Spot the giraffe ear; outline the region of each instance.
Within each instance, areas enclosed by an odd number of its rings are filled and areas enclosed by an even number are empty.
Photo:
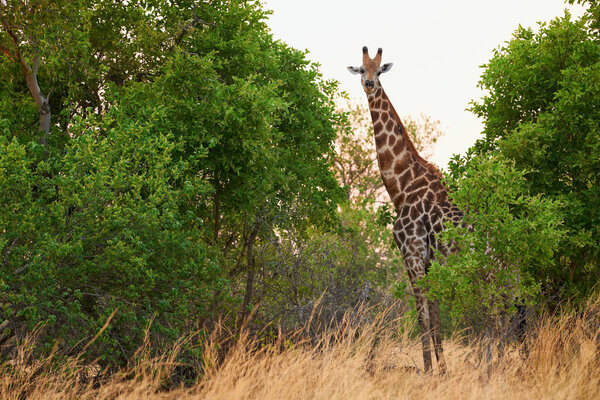
[[[389,71],[393,65],[393,63],[386,63],[379,69],[378,73],[381,74]]]
[[[349,66],[346,68],[353,74],[357,74],[361,73],[360,68]]]

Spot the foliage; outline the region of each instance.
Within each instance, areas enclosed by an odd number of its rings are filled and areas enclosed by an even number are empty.
[[[510,43],[494,52],[494,56],[486,66],[480,84],[488,93],[481,101],[473,104],[472,111],[484,120],[484,137],[472,148],[468,157],[452,167],[455,175],[476,158],[488,158],[497,151],[524,175],[528,193],[559,204],[558,215],[564,220],[565,234],[561,236],[554,262],[546,266],[538,276],[538,281],[546,298],[565,299],[572,297],[583,298],[589,293],[600,276],[600,215],[597,211],[600,205],[600,183],[598,179],[600,167],[600,137],[598,133],[600,86],[600,44],[596,31],[588,27],[594,16],[589,14],[575,22],[567,15],[542,25],[536,34],[530,29],[519,28]]]
[[[186,210],[187,199],[207,194],[209,186],[201,181],[181,186],[172,184],[183,177],[185,163],[173,159],[174,144],[156,128],[162,111],[158,110],[147,122],[124,121],[120,115],[111,114],[99,125],[83,119],[72,128],[78,137],[72,140],[61,158],[32,164],[35,153],[13,139],[10,143],[3,139],[1,168],[10,181],[1,184],[16,191],[8,198],[3,198],[3,273],[2,314],[18,328],[21,320],[30,329],[40,321],[46,321],[49,336],[62,338],[70,348],[79,340],[96,332],[114,309],[119,309],[115,319],[91,354],[109,360],[125,356],[122,352],[136,347],[142,339],[142,328],[154,319],[153,330],[164,340],[174,340],[196,318],[206,317],[209,306],[218,291],[224,290],[219,264],[211,255],[194,218]],[[115,122],[115,127],[106,129],[107,121]],[[103,131],[99,139],[96,129]]]
[[[303,238],[313,229],[327,230],[337,225],[337,205],[343,194],[330,170],[337,120],[333,100],[338,84],[323,80],[316,66],[307,61],[304,53],[272,39],[264,22],[267,13],[254,1],[179,2],[175,5],[152,1],[116,2],[101,0],[76,3],[60,8],[65,18],[52,18],[43,10],[46,4],[11,2],[1,13],[19,12],[10,16],[14,32],[33,41],[19,44],[28,57],[39,56],[39,85],[50,90],[53,121],[48,147],[39,146],[34,128],[37,111],[28,92],[18,63],[8,56],[0,58],[0,73],[7,82],[0,91],[0,152],[0,259],[1,265],[0,318],[9,322],[11,332],[20,335],[40,322],[48,325],[40,340],[50,346],[58,340],[64,349],[83,345],[79,340],[92,337],[116,308],[115,318],[86,354],[107,364],[126,362],[143,339],[144,328],[152,322],[150,335],[160,343],[170,343],[194,324],[207,324],[229,312],[246,312],[254,304],[255,244],[270,238],[274,231],[287,230]],[[64,29],[65,39],[47,43],[45,39]],[[32,6],[24,11],[7,7]]]
[[[433,149],[438,139],[444,134],[439,120],[435,120],[433,117],[421,112],[416,116],[409,115],[402,117],[402,121],[416,149],[422,157],[426,159],[433,155]]]
[[[361,305],[389,306],[395,301],[391,294],[390,285],[399,272],[401,264],[399,252],[392,245],[391,232],[374,218],[374,211],[354,208],[347,204],[340,206],[340,227],[335,230],[312,229],[303,237],[292,231],[281,232],[269,241],[261,241],[257,250],[257,268],[256,294],[260,307],[254,321],[257,328],[274,319],[282,329],[293,330],[313,320],[312,328],[324,328],[337,321],[346,313]]]
[[[517,169],[512,161],[495,154],[487,158],[474,158],[458,178],[449,177],[451,186],[459,187],[452,194],[452,201],[465,212],[464,225],[450,226],[437,238],[458,251],[445,257],[438,254],[429,271],[426,280],[432,298],[439,299],[448,310],[450,319],[454,324],[481,332],[506,334],[510,327],[508,317],[514,309],[514,305],[523,301],[529,304],[540,299],[540,285],[544,282],[547,269],[553,265],[558,244],[564,235],[559,212],[560,204],[553,200],[529,193],[525,173]]]

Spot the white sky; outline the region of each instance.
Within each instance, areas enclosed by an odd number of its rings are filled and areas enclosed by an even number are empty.
[[[565,9],[569,9],[575,19],[583,14],[582,6],[569,6],[561,0],[409,0],[261,0],[266,8],[274,11],[268,22],[274,36],[296,48],[309,51],[308,58],[321,64],[321,71],[326,78],[336,79],[351,98],[367,104],[358,76],[349,74],[347,65],[360,66],[362,59],[362,46],[367,45],[373,58],[378,47],[383,47],[383,62],[394,62],[393,69],[381,77],[381,82],[399,115],[425,113],[440,121],[446,134],[438,143],[431,160],[444,169],[452,154],[463,153],[478,138],[482,129],[482,122],[467,110],[470,101],[483,95],[477,84],[482,71],[480,67],[491,58],[493,49],[508,41],[519,24],[537,29],[537,21],[547,21],[563,15]]]

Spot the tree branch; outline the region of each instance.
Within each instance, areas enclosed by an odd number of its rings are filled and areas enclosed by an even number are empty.
[[[11,54],[9,49],[3,46],[0,46],[0,52],[1,52],[11,59],[13,62],[15,59],[13,54]]]
[[[197,17],[196,13],[194,10],[192,20],[183,26],[183,27],[174,40],[174,42],[169,51],[172,51],[175,47],[179,45],[185,34],[197,24],[209,26],[216,26],[216,24],[214,23],[203,20]]]
[[[40,115],[39,120],[39,130],[44,132],[41,141],[42,145],[47,146],[47,137],[49,134],[51,123],[51,115],[50,106],[47,98],[44,97],[38,83],[37,74],[39,67],[39,55],[35,55],[33,69],[28,65],[18,47],[19,41],[15,33],[13,32],[5,18],[0,17],[0,21],[7,33],[11,38],[15,47],[15,55],[18,58],[25,76],[26,83],[33,98],[38,107]]]

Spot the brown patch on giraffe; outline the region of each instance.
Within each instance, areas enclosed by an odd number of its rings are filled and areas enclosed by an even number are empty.
[[[386,101],[384,101],[381,106],[383,110],[388,110],[389,108],[389,103]]]
[[[438,193],[436,192],[444,191],[445,187],[442,184],[437,177],[433,177],[433,179],[431,179],[430,187],[432,191]]]
[[[439,209],[437,209],[433,211],[431,215],[430,220],[435,223],[442,220],[442,214]]]
[[[414,203],[422,197],[427,189],[427,188],[424,187],[424,188],[412,192],[407,195],[407,197],[406,201],[409,203]]]
[[[380,162],[381,170],[384,171],[391,169],[394,160],[394,156],[392,152],[389,150],[387,150],[381,154],[378,154],[379,162]]]
[[[414,180],[412,181],[406,191],[410,191],[419,189],[423,187],[427,190],[426,186],[427,182],[426,178],[415,173],[415,176],[419,176]]]
[[[390,118],[386,125],[386,129],[388,132],[392,132],[393,131],[394,121],[391,119]]]
[[[381,122],[378,122],[374,124],[374,131],[375,133],[379,133],[382,130],[383,126]]]
[[[424,166],[421,163],[417,162],[413,164],[413,170],[416,176],[422,176],[425,174],[426,170]]]
[[[387,139],[387,135],[383,134],[375,136],[376,147],[379,148],[384,145]]]
[[[391,147],[395,144],[396,140],[396,139],[395,135],[391,134],[390,134],[388,138],[388,145]]]
[[[406,188],[409,182],[412,178],[412,171],[409,169],[407,169],[403,174],[399,176],[399,183],[401,187]]]
[[[389,194],[390,198],[392,198],[392,199],[399,193],[399,189],[397,183],[398,182],[394,179],[392,184],[388,185],[386,185],[386,188]]]
[[[428,213],[432,211],[433,207],[433,201],[429,199],[430,195],[434,197],[436,196],[433,193],[429,192],[426,194],[426,198],[425,201],[421,202],[423,203],[423,206],[424,212]]]
[[[401,241],[399,242],[404,242],[405,238],[406,240],[406,235],[404,231],[402,230],[400,230],[396,232],[397,240]]]
[[[447,201],[448,196],[447,192],[443,191],[439,191],[441,192],[437,192],[435,197],[435,201],[439,203],[442,202]]]
[[[426,177],[426,178],[432,182],[437,181],[438,179],[438,178],[434,173],[430,172],[429,172],[425,175]]]
[[[399,155],[401,154],[405,147],[404,143],[404,139],[400,136],[398,136],[398,139],[396,145],[394,146],[392,150],[393,150],[394,154]]]
[[[393,200],[394,204],[396,207],[397,208],[403,204],[406,196],[405,195],[404,193],[400,193],[397,198]]]
[[[400,175],[409,169],[410,164],[408,159],[406,158],[408,157],[404,157],[398,160],[397,160],[394,168],[394,172],[396,175]]]
[[[393,176],[386,178],[383,177],[383,175],[381,175],[382,179],[383,182],[386,187],[392,186],[397,184],[397,181],[395,177]]]
[[[381,99],[377,99],[375,102],[374,107],[376,109],[380,109],[381,105]]]
[[[426,204],[429,206],[429,210],[430,208],[432,203],[435,201],[436,197],[434,193],[430,191],[428,191],[425,198],[427,202]]]
[[[417,203],[416,204],[417,210],[418,210],[420,214],[424,214],[425,212],[424,202],[422,201]]]
[[[371,111],[371,116],[373,121],[377,121],[379,117],[379,112],[377,111]]]
[[[386,112],[382,112],[381,115],[381,120],[383,123],[384,125],[389,119],[389,114]]]
[[[418,223],[415,230],[416,235],[423,237],[426,233],[426,231],[424,226],[422,223]]]
[[[406,266],[408,276],[411,283],[412,284],[417,283],[415,282],[419,279],[418,278],[413,268],[409,266]]]
[[[416,220],[420,214],[416,207],[416,206],[413,205],[410,209],[410,217],[412,220]]]
[[[408,216],[409,210],[410,212],[410,207],[408,206],[404,206],[406,207],[403,207],[401,212],[400,215],[403,218],[407,216]]]
[[[381,96],[382,89],[380,88],[378,88],[375,93],[375,97],[377,97]]]

